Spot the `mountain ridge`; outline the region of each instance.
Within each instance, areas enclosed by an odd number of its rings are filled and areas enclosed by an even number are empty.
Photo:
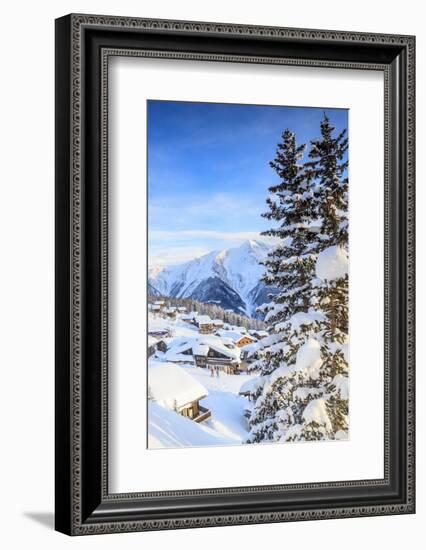
[[[261,280],[265,268],[261,263],[274,246],[263,241],[247,240],[237,247],[221,250],[216,250],[178,265],[160,267],[151,267],[148,276],[148,284],[154,295],[170,296],[180,298],[191,298],[207,303],[216,303],[225,309],[231,309],[236,312],[245,314],[249,317],[258,318],[256,308],[263,303],[267,297],[268,293],[274,294],[275,290],[265,285]]]

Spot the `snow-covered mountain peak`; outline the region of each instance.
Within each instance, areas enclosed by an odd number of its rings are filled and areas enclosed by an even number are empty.
[[[263,242],[251,239],[248,239],[241,244],[239,248],[243,248],[241,249],[248,248],[254,250],[261,248],[268,248],[268,245],[267,245]]]
[[[262,241],[252,240],[246,240],[239,246],[219,251],[212,251],[202,256],[179,265],[166,267],[159,269],[153,268],[149,269],[149,283],[159,294],[172,296],[180,298],[191,298],[206,302],[214,302],[238,312],[253,316],[264,288],[261,279],[265,269],[262,263],[272,246]]]
[[[250,239],[245,241],[238,247],[230,250],[235,251],[239,251],[244,254],[249,254],[254,256],[260,259],[264,259],[265,256],[272,247],[272,245],[267,243],[263,241],[259,241]]]

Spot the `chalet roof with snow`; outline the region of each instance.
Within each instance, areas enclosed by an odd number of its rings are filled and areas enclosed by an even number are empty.
[[[256,341],[245,345],[240,348],[245,357],[251,357],[259,348],[258,342]]]
[[[207,344],[204,344],[197,342],[193,344],[193,351],[194,355],[206,357],[208,355],[209,347]]]
[[[191,313],[183,312],[181,313],[180,314],[180,319],[183,320],[187,320],[191,321],[195,318],[193,314]]]
[[[182,368],[172,363],[165,362],[149,361],[148,382],[151,398],[160,405],[171,410],[178,409],[192,402],[207,396],[208,392],[205,387],[196,380]]]
[[[192,348],[193,344],[192,340],[190,341],[189,342],[187,338],[181,339],[183,338],[177,338],[172,341],[172,344],[170,348],[172,350],[176,353],[181,353],[188,350]]]
[[[269,333],[265,330],[259,330],[253,329],[255,330],[249,330],[249,334],[250,334],[254,336],[265,337],[269,335]]]
[[[170,348],[166,352],[164,356],[167,361],[176,362],[182,362],[193,363],[193,359],[192,354],[194,353],[193,349],[194,345],[194,340],[189,341],[178,339],[178,342],[173,342]],[[189,355],[184,353],[190,351]]]
[[[247,333],[246,332],[242,333],[237,331],[231,330],[219,330],[218,333],[222,338],[225,338],[230,340],[235,343],[239,342],[242,338],[248,338],[253,342],[255,342],[255,338]]]
[[[209,316],[205,315],[200,315],[198,316],[197,317],[197,322],[199,325],[208,324],[213,324],[213,322]]]
[[[207,346],[219,353],[231,359],[239,361],[240,360],[241,352],[239,348],[233,346],[228,344],[218,337],[212,336],[206,338],[200,338],[199,343],[204,346]]]
[[[258,342],[257,341],[257,340],[254,336],[247,334],[241,334],[239,339],[236,340],[236,343],[243,339],[247,339],[252,343]]]
[[[232,340],[214,335],[201,335],[195,332],[193,337],[184,336],[180,337],[175,337],[171,342],[171,344],[165,355],[165,360],[178,362],[185,361],[192,362],[191,354],[184,355],[188,350],[192,350],[192,355],[197,355],[206,357],[210,348],[223,355],[233,360],[239,361],[241,356],[241,349],[235,346]]]

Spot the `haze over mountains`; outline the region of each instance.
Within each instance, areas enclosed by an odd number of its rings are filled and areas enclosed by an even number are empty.
[[[149,294],[156,296],[160,295],[181,298],[188,298],[207,303],[214,303],[225,309],[231,309],[238,313],[242,313],[250,317],[257,317],[256,308],[268,300],[268,294],[274,293],[274,289],[267,286],[260,280],[266,268],[260,263],[266,258],[268,252],[274,245],[255,240],[248,240],[236,248],[225,249],[221,251],[214,251],[179,265],[160,267],[153,267],[149,268],[148,287]]]

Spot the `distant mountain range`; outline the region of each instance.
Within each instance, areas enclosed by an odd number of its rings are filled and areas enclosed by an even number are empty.
[[[247,240],[241,246],[220,251],[213,251],[205,255],[182,264],[168,267],[151,267],[149,271],[148,284],[148,294],[155,296],[170,296],[178,298],[189,298],[206,303],[215,303],[224,309],[231,309],[237,313],[244,314],[250,317],[257,317],[256,308],[268,300],[268,294],[275,294],[275,289],[267,286],[260,280],[266,268],[259,262],[264,260],[273,246],[264,242],[252,240]]]

